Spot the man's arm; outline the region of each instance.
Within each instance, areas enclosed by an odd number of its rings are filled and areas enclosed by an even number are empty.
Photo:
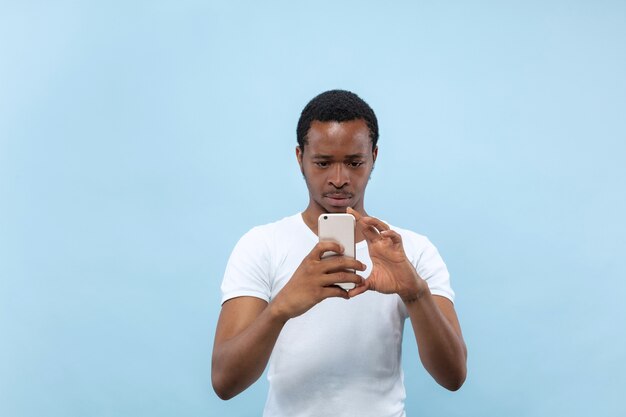
[[[466,379],[466,361],[467,353],[460,327],[452,302],[443,297],[432,295],[425,280],[421,278],[406,256],[403,248],[401,236],[382,221],[372,217],[364,217],[354,210],[348,210],[357,220],[357,224],[366,239],[373,266],[370,276],[362,286],[349,291],[350,297],[355,296],[367,290],[373,290],[388,294],[398,294],[406,305],[417,342],[421,361],[427,370],[439,384],[450,390],[458,390]]]
[[[223,304],[216,331],[212,360],[212,382],[214,390],[220,398],[225,400],[233,397],[244,390],[259,378],[265,368],[275,343],[284,324],[280,319],[273,314],[266,301],[253,297],[239,297],[227,301]]]
[[[238,297],[225,302],[218,320],[212,358],[212,382],[214,390],[221,399],[229,399],[240,393],[257,380],[265,368],[277,339],[285,323],[290,319],[302,314],[321,301],[330,297],[348,298],[348,293],[333,284],[337,282],[354,282],[358,287],[363,285],[363,279],[354,273],[345,272],[350,269],[361,271],[365,270],[365,265],[356,260],[340,256],[321,259],[322,254],[328,250],[343,254],[343,250],[337,243],[323,242],[317,244],[302,262],[288,282],[270,303],[254,297]]]
[[[444,297],[431,295],[427,287],[424,293],[412,301],[405,302],[410,318],[418,348],[421,361],[425,368],[438,383],[449,390],[456,391],[463,385],[466,377],[466,366],[467,350],[462,335],[461,330],[454,307],[451,301]]]

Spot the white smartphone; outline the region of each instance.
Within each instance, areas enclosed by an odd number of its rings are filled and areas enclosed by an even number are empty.
[[[348,257],[355,258],[355,231],[356,221],[353,215],[345,213],[327,213],[319,216],[318,221],[318,236],[320,242],[327,241],[331,241],[340,243],[344,249],[343,255]],[[356,285],[353,283],[336,283],[336,285],[346,290],[353,289]],[[329,251],[323,254],[322,258],[339,255],[335,252]],[[355,272],[353,269],[349,272]]]

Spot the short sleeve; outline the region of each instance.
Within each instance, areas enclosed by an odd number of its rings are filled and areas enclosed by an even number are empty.
[[[420,277],[426,281],[432,294],[445,297],[454,302],[455,294],[450,285],[450,276],[447,268],[443,260],[435,246],[426,238],[422,237],[425,240],[422,252],[417,261],[416,269]]]
[[[242,296],[250,296],[259,298],[269,302],[271,295],[270,269],[271,263],[271,253],[268,246],[268,241],[265,235],[267,231],[260,227],[255,227],[243,236],[238,242],[232,252],[227,264],[221,287],[222,297],[221,304],[230,299]]]

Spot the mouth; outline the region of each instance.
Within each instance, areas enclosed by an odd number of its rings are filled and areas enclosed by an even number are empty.
[[[322,195],[330,204],[331,206],[338,207],[345,207],[349,206],[349,202],[353,196],[347,193],[326,193]]]

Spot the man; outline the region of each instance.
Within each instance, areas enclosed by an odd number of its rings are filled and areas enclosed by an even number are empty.
[[[424,236],[389,225],[367,214],[364,205],[365,190],[377,157],[378,126],[376,116],[368,104],[350,91],[334,90],[320,94],[307,104],[298,122],[296,156],[309,192],[309,204],[303,212],[271,224],[253,228],[237,244],[228,262],[222,286],[222,309],[217,326],[212,361],[212,385],[220,398],[228,399],[243,391],[260,377],[269,361],[268,378],[270,385],[264,416],[404,416],[405,392],[401,367],[401,344],[405,318],[410,319],[422,364],[437,382],[448,389],[457,390],[463,384],[466,374],[466,349],[452,301],[454,297],[446,267],[434,246]],[[317,243],[317,219],[321,213],[351,212],[357,220],[356,241],[357,260],[341,256],[321,259],[325,251],[343,252],[343,248],[332,242]],[[332,284],[351,281],[357,286],[348,291]]]

